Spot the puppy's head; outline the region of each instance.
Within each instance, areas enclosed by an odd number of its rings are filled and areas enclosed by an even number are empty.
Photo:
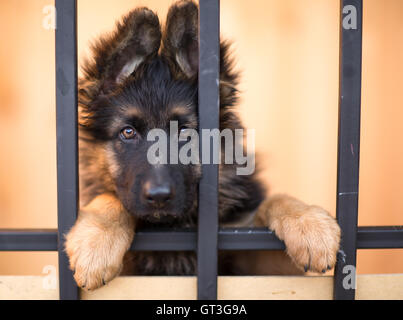
[[[198,164],[166,163],[151,163],[149,157],[149,149],[155,142],[148,140],[150,132],[156,129],[166,133],[166,149],[169,154],[172,140],[170,129],[173,121],[179,132],[188,129],[197,129],[198,98],[197,85],[198,59],[198,7],[194,2],[182,0],[173,5],[168,12],[166,25],[162,33],[158,18],[153,12],[145,8],[136,9],[130,13],[118,24],[115,33],[100,39],[94,46],[94,60],[86,62],[84,66],[84,77],[80,82],[79,98],[80,108],[80,132],[84,134],[88,140],[103,146],[104,160],[109,176],[108,183],[114,185],[110,188],[118,196],[127,210],[138,218],[153,222],[165,222],[194,217],[196,212],[198,195],[197,188],[200,177],[200,168]],[[231,73],[227,52],[227,45],[221,44],[221,69],[220,82],[221,104],[221,128],[240,128],[239,120],[227,109],[236,102],[236,74]]]

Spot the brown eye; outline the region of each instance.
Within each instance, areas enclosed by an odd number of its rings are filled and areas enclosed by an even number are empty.
[[[128,126],[121,130],[120,135],[122,139],[127,140],[132,139],[136,136],[136,132],[134,128]]]

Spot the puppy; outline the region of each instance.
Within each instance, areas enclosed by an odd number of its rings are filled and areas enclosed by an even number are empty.
[[[147,136],[151,129],[159,129],[168,132],[172,121],[176,121],[179,131],[198,128],[198,7],[193,1],[178,1],[169,10],[165,26],[162,31],[158,17],[148,8],[138,8],[123,17],[112,34],[100,38],[93,47],[93,58],[83,62],[83,76],[79,82],[79,151],[80,173],[80,211],[76,223],[66,236],[66,249],[77,285],[89,290],[100,287],[120,274],[141,274],[190,275],[196,273],[196,258],[193,252],[127,252],[139,227],[193,227],[197,225],[198,188],[201,172],[199,163],[152,165],[147,157],[150,146]],[[220,255],[219,268],[221,274],[302,274],[307,271],[324,272],[335,265],[340,238],[340,230],[335,220],[322,208],[308,205],[287,195],[277,195],[266,198],[266,191],[256,174],[237,175],[238,164],[219,164],[219,218],[222,226],[264,226],[273,230],[286,244],[287,252],[230,252]],[[241,121],[233,111],[238,99],[238,75],[233,69],[228,43],[221,40],[220,67],[220,129],[242,129]]]

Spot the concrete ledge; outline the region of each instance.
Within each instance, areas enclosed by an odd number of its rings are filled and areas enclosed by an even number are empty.
[[[316,277],[312,276],[303,277],[299,276],[247,276],[243,277],[218,277],[218,299],[237,299],[241,300],[254,299],[272,300],[281,299],[332,299],[333,280],[331,276]],[[167,277],[120,277],[114,280],[104,287],[91,292],[81,291],[81,298],[85,300],[98,299],[124,299],[143,300],[152,299],[174,300],[178,299],[189,300],[196,299],[196,287],[197,281],[196,277]],[[0,300],[23,299],[50,300],[59,299],[58,287],[53,285],[46,276],[0,276]],[[358,275],[357,284],[356,299],[403,299],[403,274],[390,274],[386,275]]]

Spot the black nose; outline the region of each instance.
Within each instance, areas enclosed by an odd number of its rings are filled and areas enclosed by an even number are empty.
[[[168,204],[168,202],[172,199],[173,195],[173,188],[170,184],[166,184],[154,185],[150,183],[146,183],[144,189],[144,194],[145,198],[149,204],[155,207],[159,208],[163,207]]]

